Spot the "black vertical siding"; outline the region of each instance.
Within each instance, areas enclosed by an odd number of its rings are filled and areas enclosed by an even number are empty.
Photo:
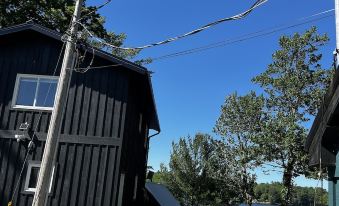
[[[0,173],[0,205],[7,205],[9,201],[10,201],[17,183],[19,188],[14,196],[14,203],[20,203],[20,205],[26,205],[25,202],[33,200],[26,195],[22,194],[24,186],[24,182],[26,177],[27,166],[28,165],[24,166],[24,170],[23,175],[19,179],[20,172],[22,168],[27,151],[27,145],[18,142],[14,139],[10,138],[0,138],[0,147],[2,152],[0,154],[0,166],[1,164]],[[44,145],[42,143],[35,151],[29,154],[27,160],[41,159],[42,155],[42,149]]]
[[[49,197],[48,205],[63,205],[67,206],[74,205],[87,205],[91,206],[106,205],[113,205],[111,197],[117,191],[113,191],[114,177],[117,171],[111,168],[115,168],[117,163],[115,160],[116,154],[119,148],[115,146],[61,143],[58,151],[55,170],[54,179],[52,186],[52,192]],[[8,138],[0,138],[0,163],[1,167],[0,174],[0,205],[7,205],[10,199],[16,184],[19,182],[19,188],[14,198],[14,205],[27,205],[24,203],[32,201],[33,195],[23,193],[25,178],[26,180],[27,163],[24,169],[23,176],[19,179],[19,175],[27,149],[21,144],[16,142],[16,140]],[[39,147],[28,156],[28,160],[41,160],[42,156],[42,151],[44,144]]]
[[[74,72],[72,77],[62,129],[61,133],[71,135],[82,135],[104,137],[121,137],[127,101],[129,79],[126,71],[118,67],[113,69],[90,70],[84,74]],[[10,43],[5,45],[0,45],[0,100],[1,98],[0,107],[1,130],[15,130],[23,122],[28,121],[34,129],[38,123],[38,132],[47,132],[51,112],[43,112],[40,118],[40,112],[27,110],[11,109],[12,98],[14,90],[16,75],[20,73],[46,75],[52,75],[55,68],[61,47],[61,43],[42,37],[32,37],[34,41],[24,41],[14,45]],[[101,64],[110,64],[98,58],[97,61]],[[56,74],[59,75],[60,64]],[[84,65],[88,64],[85,60]]]
[[[28,121],[34,128],[38,122],[39,112],[26,110],[15,110],[11,109],[12,98],[14,90],[15,82],[17,73],[48,75],[52,75],[56,64],[58,53],[60,50],[60,44],[56,44],[43,38],[39,38],[39,43],[33,45],[33,42],[21,42],[19,41],[13,45],[8,39],[8,44],[4,45],[0,44],[1,51],[0,55],[1,69],[0,78],[1,82],[0,89],[0,117],[1,121],[0,130],[14,130],[24,121]],[[50,112],[43,112],[41,120],[45,120],[38,125],[39,132],[47,132],[46,120],[50,119]]]
[[[127,96],[128,80],[127,76],[120,71],[110,71],[109,75],[115,76],[115,81],[106,77],[102,78],[102,73],[108,73],[107,69],[100,71],[90,71],[84,74],[74,73],[72,79],[64,118],[64,122],[61,133],[69,135],[79,135],[103,137],[111,137],[120,138],[121,134],[118,128],[123,128],[123,119],[125,115],[125,109],[127,102],[125,96]]]
[[[56,173],[56,178],[53,187],[54,191],[51,195],[49,200],[52,204],[50,205],[63,205],[67,206],[74,205],[87,205],[92,206],[103,205],[104,200],[111,198],[109,197],[116,192],[111,189],[107,190],[103,194],[101,188],[103,184],[108,178],[112,180],[115,174],[105,169],[108,163],[115,167],[116,165],[115,158],[106,158],[105,155],[111,154],[112,157],[116,156],[117,148],[112,146],[65,144],[61,144],[60,147],[57,159],[57,163],[58,167]],[[104,205],[113,205],[110,201],[109,203]]]
[[[130,81],[128,101],[129,103],[127,109],[126,119],[125,121],[129,126],[125,128],[124,140],[122,150],[122,154],[121,169],[125,174],[124,194],[123,199],[123,205],[140,205],[140,202],[142,202],[143,192],[143,188],[145,180],[146,172],[146,149],[144,146],[145,137],[146,133],[146,127],[149,123],[148,120],[149,118],[147,112],[146,112],[149,106],[147,103],[147,93],[145,92],[145,88],[139,86],[141,85],[145,85],[144,80],[140,79],[135,75],[130,76]],[[135,178],[136,174],[138,176],[138,180],[137,199],[133,200],[135,182]],[[142,124],[139,131],[140,115],[142,115]]]
[[[84,74],[73,72],[61,132],[64,138],[73,138],[74,142],[69,140],[60,142],[56,159],[56,169],[51,193],[48,200],[48,205],[100,205],[105,206],[116,205],[118,201],[119,180],[121,172],[125,173],[123,205],[141,205],[133,200],[133,195],[135,176],[138,175],[138,201],[141,201],[142,189],[144,183],[146,160],[146,151],[144,143],[148,122],[149,98],[146,94],[149,88],[145,87],[147,78],[140,78],[140,74],[136,74],[122,67],[114,67],[97,70],[90,70]],[[32,202],[33,194],[27,194],[23,193],[27,164],[25,165],[23,175],[19,180],[19,175],[27,149],[27,145],[15,141],[14,134],[20,124],[27,121],[39,134],[46,135],[52,113],[47,111],[41,112],[32,110],[12,109],[11,102],[17,73],[48,75],[52,75],[62,46],[60,42],[36,33],[28,31],[13,35],[5,41],[0,41],[0,135],[0,175],[0,205],[7,205],[17,183],[19,181],[19,189],[14,198],[14,205],[29,206]],[[42,160],[44,141],[41,137],[33,152],[29,154],[28,160]],[[111,144],[81,141],[77,141],[85,137],[96,138],[105,140],[110,139],[116,142]],[[94,65],[107,65],[113,63],[96,57],[94,61]],[[142,129],[139,130],[140,113],[143,115]],[[89,55],[82,64],[86,67],[91,59]],[[60,64],[55,74],[59,76]],[[7,136],[3,131],[10,131]]]

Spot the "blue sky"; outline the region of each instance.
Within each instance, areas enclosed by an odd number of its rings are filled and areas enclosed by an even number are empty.
[[[197,53],[155,61],[146,67],[153,72],[153,85],[162,132],[151,140],[149,159],[149,164],[158,169],[161,162],[168,163],[170,155],[172,141],[177,141],[179,137],[193,135],[197,132],[211,133],[214,125],[220,113],[220,108],[226,96],[236,91],[240,94],[245,94],[251,90],[260,91],[258,87],[250,82],[252,77],[263,72],[271,61],[271,55],[278,47],[279,36],[302,32],[311,26],[316,25],[320,33],[327,33],[331,41],[322,48],[324,68],[329,68],[332,62],[332,53],[335,47],[335,38],[334,15],[318,21],[265,36],[220,47]],[[241,0],[217,0],[213,1],[173,0],[169,1],[149,0],[145,1],[129,0],[114,0],[99,12],[106,18],[106,27],[110,30],[118,33],[123,32],[128,36],[124,46],[140,46],[169,38],[189,31],[210,22],[239,13],[247,9],[255,1]],[[237,37],[264,29],[275,27],[285,24],[301,23],[300,18],[305,17],[334,8],[334,0],[270,0],[264,5],[260,7],[244,19],[220,24],[197,35],[158,47],[142,50],[140,57],[157,57],[176,52],[202,46]],[[258,172],[258,182],[278,181],[282,179],[280,174],[273,174],[266,176]],[[295,182],[300,185],[308,185],[315,186],[315,182],[300,178]],[[99,4],[105,1],[91,0],[89,4]]]

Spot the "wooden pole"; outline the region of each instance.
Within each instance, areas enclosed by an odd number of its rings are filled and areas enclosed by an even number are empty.
[[[335,206],[337,205],[336,201],[338,197],[337,196],[337,192],[338,186],[335,175],[336,171],[335,173],[336,167],[334,166],[335,167],[330,166],[329,168],[328,166],[328,205],[331,206]],[[339,0],[335,0],[335,21],[336,41],[336,47],[334,52],[335,58],[334,56],[335,62],[335,69],[338,69],[339,53],[338,55],[339,47]],[[336,165],[338,165],[339,164],[338,159],[338,153],[336,156]]]
[[[336,174],[336,167],[339,163],[338,158],[339,153],[337,153],[336,156],[336,166],[330,166],[326,169],[328,169],[328,205],[330,206],[334,206],[338,205],[338,187]],[[335,69],[338,69],[339,53],[338,55],[339,49],[339,0],[335,0],[335,21],[336,41],[336,47],[334,52],[335,65]]]
[[[53,162],[58,143],[58,138],[60,134],[61,125],[67,97],[69,85],[74,64],[75,56],[75,45],[76,43],[72,37],[76,37],[77,31],[77,25],[76,23],[79,18],[81,12],[81,8],[83,0],[77,0],[75,5],[75,9],[74,14],[72,20],[70,31],[70,36],[68,36],[65,51],[64,57],[61,69],[60,76],[57,89],[55,98],[55,102],[52,114],[49,127],[44,151],[39,174],[35,193],[32,206],[44,206],[46,202],[49,189],[50,180],[53,167]]]
[[[339,51],[339,0],[335,0],[335,18],[336,34],[336,50],[334,51],[335,57],[335,66],[336,68],[334,69],[338,69],[339,61],[339,53],[338,55]]]

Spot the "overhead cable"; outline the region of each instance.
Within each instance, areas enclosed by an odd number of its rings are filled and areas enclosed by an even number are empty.
[[[84,15],[80,18],[77,20],[79,21],[92,14],[93,13],[94,13],[105,6],[109,4],[112,0],[107,0],[106,2],[99,6],[97,6],[90,12]]]
[[[327,18],[334,16],[332,14],[324,16],[299,23],[295,24],[289,24],[279,25],[281,26],[261,30],[243,35],[225,40],[213,43],[207,45],[194,48],[181,51],[172,53],[157,57],[153,58],[152,57],[152,61],[155,61],[163,59],[171,58],[184,55],[200,52],[207,50],[225,46],[228,45],[244,41],[260,37],[265,36],[285,30],[303,25],[313,22],[314,22]],[[319,16],[319,15],[327,13],[328,13],[335,10],[333,9],[318,13],[311,16],[305,17],[298,19],[299,21],[302,20],[308,19],[311,17]]]
[[[203,31],[211,27],[224,22],[229,21],[242,19],[248,15],[255,9],[268,1],[269,0],[257,0],[250,8],[243,12],[236,15],[218,20],[207,24],[199,28],[186,33],[182,35],[170,38],[159,42],[146,45],[137,47],[122,47],[116,46],[105,41],[94,35],[85,25],[78,21],[76,22],[83,27],[85,31],[89,34],[90,37],[96,40],[106,46],[110,47],[114,49],[129,50],[141,50],[147,48],[153,47],[169,43],[198,33]]]

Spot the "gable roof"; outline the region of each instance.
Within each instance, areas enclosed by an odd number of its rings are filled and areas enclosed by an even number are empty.
[[[115,64],[119,64],[124,67],[132,71],[132,72],[136,72],[140,74],[145,76],[147,79],[149,91],[151,95],[152,101],[152,111],[150,123],[149,128],[160,132],[160,127],[155,101],[151,80],[151,72],[146,69],[145,67],[141,66],[129,61],[113,55],[109,53],[96,48],[93,49],[85,48],[89,53],[94,53],[94,55],[102,58],[111,62]],[[20,32],[30,30],[34,31],[54,39],[62,42],[62,34],[56,31],[32,22],[25,23],[4,28],[0,28],[0,37],[3,36]]]
[[[0,36],[2,36],[27,30],[30,30],[35,31],[49,37],[57,40],[62,41],[62,34],[56,31],[40,25],[32,22],[28,22],[23,24],[15,25],[10,27],[2,28],[0,30]],[[129,61],[113,55],[107,52],[103,51],[99,49],[95,49],[95,51],[96,55],[112,62],[120,64],[125,67],[134,71],[144,74],[149,72],[146,68]],[[92,48],[87,50],[89,51],[87,52],[92,52]]]

